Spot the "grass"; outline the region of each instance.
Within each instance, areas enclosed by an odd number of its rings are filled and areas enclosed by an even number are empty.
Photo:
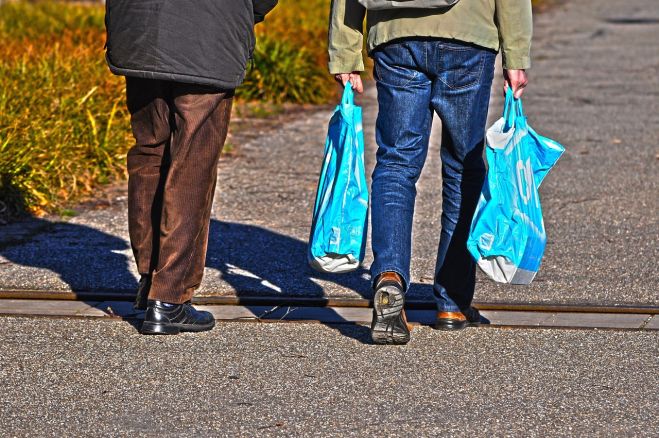
[[[126,147],[130,143],[126,111],[123,102],[124,87],[123,81],[107,73],[102,56],[103,14],[88,7],[71,5],[10,3],[0,6],[0,155],[0,194],[4,209],[12,216],[26,210],[36,214],[63,208],[67,202],[92,193],[96,186],[123,177],[123,165]]]
[[[332,96],[335,89],[333,80],[327,72],[327,26],[329,14],[330,0],[306,0],[302,3],[298,0],[280,0],[278,6],[266,18],[265,23],[256,26],[258,44],[254,56],[254,68],[249,70],[243,87],[238,90],[238,96],[249,100],[262,99],[277,103],[289,102],[302,103],[324,103]]]

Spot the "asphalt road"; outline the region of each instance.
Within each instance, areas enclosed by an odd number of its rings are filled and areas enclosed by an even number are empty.
[[[541,272],[530,287],[498,286],[480,276],[475,299],[482,302],[582,303],[603,305],[630,304],[659,305],[659,195],[659,45],[651,43],[659,32],[659,11],[655,0],[581,0],[568,3],[536,17],[531,83],[524,98],[529,122],[537,131],[562,143],[568,150],[543,184],[541,191],[549,242]],[[221,162],[205,280],[199,295],[249,295],[371,297],[367,269],[352,275],[320,276],[306,266],[306,244],[329,112],[325,110],[299,114],[296,119],[283,119],[281,126],[242,144],[236,157]],[[0,288],[69,291],[98,290],[132,290],[137,284],[127,236],[125,197],[112,198],[110,208],[82,210],[80,215],[69,220],[33,220],[34,229],[24,223],[0,228]],[[429,299],[440,226],[440,169],[436,129],[430,156],[419,186],[415,231],[410,298]],[[363,98],[368,167],[372,167],[375,148],[374,136],[375,96],[372,88]],[[491,120],[501,112],[500,83],[494,85]],[[372,260],[368,254],[365,269]]]
[[[468,329],[458,333],[437,332],[427,328],[415,328],[411,343],[401,348],[366,345],[368,330],[362,326],[285,323],[221,323],[210,333],[172,337],[143,337],[127,322],[2,317],[0,323],[0,436],[269,436],[658,436],[659,426],[659,335],[655,332],[620,332],[608,331]]]

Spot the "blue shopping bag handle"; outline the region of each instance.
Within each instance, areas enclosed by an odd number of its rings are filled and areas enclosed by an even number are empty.
[[[345,86],[344,87],[344,91],[342,96],[341,105],[354,105],[354,91],[352,90],[352,86],[351,82],[347,82]]]
[[[503,116],[505,123],[505,130],[518,126],[520,123],[524,123],[526,118],[525,117],[523,109],[522,100],[515,98],[512,90],[509,86],[506,92]]]

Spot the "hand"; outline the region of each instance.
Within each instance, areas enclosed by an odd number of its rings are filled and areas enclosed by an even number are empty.
[[[343,73],[335,75],[335,80],[344,86],[349,82],[351,82],[353,90],[359,93],[363,93],[363,85],[361,77],[359,72],[353,72],[351,73]]]
[[[504,70],[504,77],[505,81],[504,88],[504,96],[509,88],[512,88],[515,98],[518,99],[523,95],[524,89],[528,83],[528,79],[525,70],[509,69],[511,70]]]

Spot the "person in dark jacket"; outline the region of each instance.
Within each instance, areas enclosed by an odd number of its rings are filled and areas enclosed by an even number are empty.
[[[254,27],[277,4],[277,0],[106,0],[107,62],[113,74],[126,76],[127,105],[131,116],[131,125],[136,144],[128,151],[128,207],[130,240],[140,276],[135,308],[147,311],[140,331],[145,334],[176,334],[182,331],[203,331],[213,329],[214,319],[210,313],[198,311],[191,306],[190,300],[201,282],[205,263],[211,210],[217,174],[217,164],[227,133],[234,89],[241,84],[255,45]]]

